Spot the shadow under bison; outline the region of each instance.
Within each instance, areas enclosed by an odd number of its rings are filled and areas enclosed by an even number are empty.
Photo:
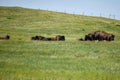
[[[31,37],[31,40],[35,40],[48,41],[65,41],[65,36],[58,35],[54,37],[47,37],[39,36],[35,36]]]
[[[84,36],[86,37],[84,39],[80,38],[79,40],[82,41],[96,41],[94,40],[103,41],[103,40],[110,41],[114,41],[115,35],[114,35],[110,33],[108,33],[104,31],[95,31],[90,33]]]

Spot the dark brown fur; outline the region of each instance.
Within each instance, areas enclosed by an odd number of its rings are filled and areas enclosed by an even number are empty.
[[[104,31],[94,31],[96,32],[92,32],[86,35],[85,36],[85,41],[89,40],[92,41],[96,40],[101,41],[105,40],[108,41],[113,41],[115,37],[115,35],[108,33]]]
[[[65,39],[65,37],[63,36],[57,35],[59,36],[53,37],[47,37],[39,36],[35,36],[31,37],[31,40],[35,40],[48,41],[64,41]]]
[[[10,39],[10,36],[8,35],[4,36],[2,36],[1,35],[0,40],[6,40]]]
[[[58,41],[65,41],[65,36],[61,36],[59,35],[54,38]]]

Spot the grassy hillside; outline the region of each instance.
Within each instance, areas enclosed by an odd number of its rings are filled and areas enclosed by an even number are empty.
[[[54,12],[47,11],[43,10],[35,10],[17,7],[0,7],[0,36],[2,36],[8,34],[11,36],[11,40],[0,40],[0,80],[119,80],[120,78],[120,22],[119,20],[115,20],[104,18],[94,17],[84,16],[69,14]],[[91,41],[81,42],[83,41],[77,41],[78,38],[84,38],[84,35],[96,30],[103,30],[107,32],[112,33],[115,35],[115,41],[110,42],[104,41],[100,42],[96,41],[89,42]],[[49,41],[51,42],[45,41],[30,41],[30,36],[40,35],[48,37],[51,36],[61,35],[65,35],[66,39],[66,41]]]

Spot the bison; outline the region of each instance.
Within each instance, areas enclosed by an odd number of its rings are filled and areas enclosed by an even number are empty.
[[[113,41],[115,37],[115,35],[108,33],[104,31],[94,31],[96,32],[92,32],[86,35],[85,34],[85,39],[84,40],[86,41],[90,40],[88,41],[92,41],[96,40],[101,41],[105,40],[108,41]]]
[[[47,37],[39,36],[35,36],[31,37],[31,40],[35,40],[48,41],[64,41],[65,40],[65,36],[58,35],[54,37]]]
[[[65,36],[58,35],[54,38],[58,41],[65,41]]]
[[[10,36],[8,35],[4,36],[2,36],[1,35],[0,40],[6,40],[10,39]]]

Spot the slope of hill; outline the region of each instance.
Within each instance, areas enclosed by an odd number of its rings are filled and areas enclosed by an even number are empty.
[[[87,79],[94,80],[116,80],[120,79],[120,62],[119,64],[120,58],[120,22],[119,20],[115,20],[99,17],[94,17],[78,15],[54,12],[42,10],[36,10],[17,7],[0,7],[0,36],[2,36],[8,34],[11,36],[11,40],[0,40],[0,79],[3,80],[8,79],[12,80],[16,79],[17,80],[21,79],[25,80],[28,79],[55,80],[89,80]],[[112,33],[115,35],[115,41],[110,42],[104,41],[100,42],[96,41],[89,42],[91,41],[81,42],[83,41],[77,41],[78,38],[84,38],[84,35],[97,30],[103,30],[107,32]],[[48,37],[50,36],[61,35],[65,35],[66,39],[66,41],[58,41],[60,42],[54,41],[50,42],[40,41],[30,41],[30,36],[40,35]]]
[[[68,14],[62,13],[53,12],[41,10],[37,10],[27,9],[15,7],[11,8],[12,7],[0,7],[0,19],[1,23],[0,26],[1,30],[0,32],[4,34],[4,33],[11,34],[13,36],[19,35],[20,36],[29,36],[39,34],[48,36],[50,35],[63,34],[69,37],[71,37],[71,36],[75,38],[80,37],[84,37],[84,35],[92,31],[99,30],[104,30],[106,31],[114,34],[117,35],[118,39],[120,36],[118,35],[119,33],[120,21],[103,18],[91,17],[81,16]],[[13,29],[15,33],[14,35],[13,33]]]

